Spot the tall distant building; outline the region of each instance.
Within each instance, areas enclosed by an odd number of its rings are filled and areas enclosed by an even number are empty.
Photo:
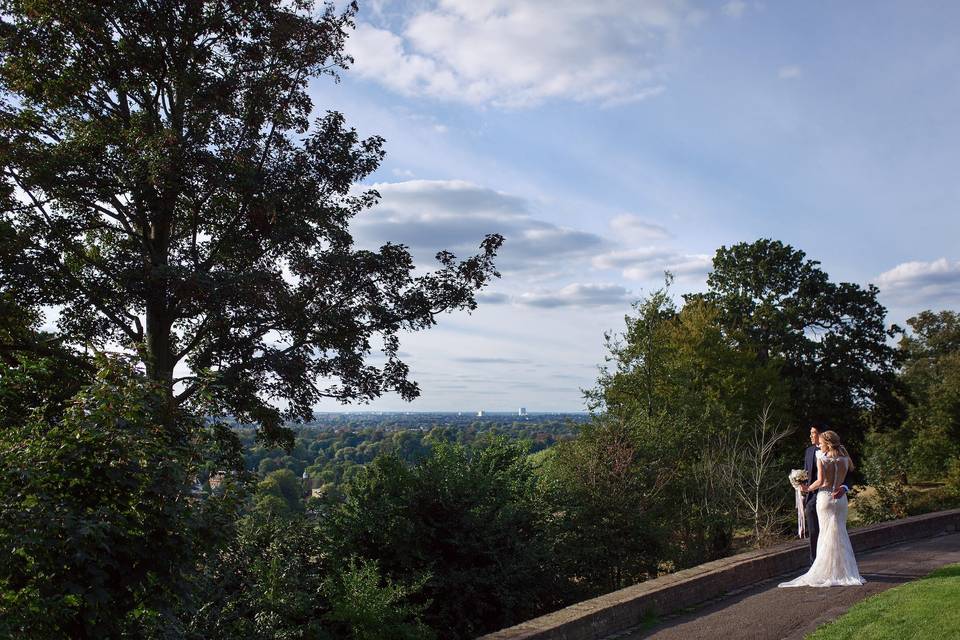
[[[479,410],[478,412],[477,410],[477,417],[482,417],[484,416],[484,412],[483,410]]]
[[[524,407],[520,407],[518,411],[518,416],[522,417],[527,415],[527,409]]]

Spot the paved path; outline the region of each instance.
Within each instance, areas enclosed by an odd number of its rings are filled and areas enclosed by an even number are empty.
[[[667,618],[654,628],[641,631],[623,633],[612,637],[618,640],[638,640],[642,638],[653,640],[800,640],[823,624],[842,615],[855,603],[869,596],[925,575],[943,565],[960,562],[960,532],[878,549],[858,555],[859,572],[868,580],[866,585],[858,587],[806,588],[777,589],[777,583],[796,576],[782,576],[706,604],[692,612]]]

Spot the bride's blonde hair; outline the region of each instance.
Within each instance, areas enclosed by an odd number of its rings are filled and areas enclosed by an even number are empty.
[[[821,444],[826,445],[826,448],[831,451],[837,451],[840,456],[850,457],[846,449],[842,444],[838,434],[831,430],[821,432],[820,437]]]

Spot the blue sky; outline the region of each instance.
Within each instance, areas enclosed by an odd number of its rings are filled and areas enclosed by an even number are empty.
[[[486,292],[476,313],[445,316],[435,330],[406,337],[403,348],[423,395],[411,405],[387,396],[367,408],[389,410],[581,410],[582,388],[591,386],[604,356],[603,333],[621,328],[632,301],[660,285],[664,268],[676,273],[675,293],[702,289],[711,256],[720,245],[772,236],[803,250],[837,280],[877,284],[894,323],[924,309],[957,308],[960,301],[960,218],[957,214],[960,156],[960,4],[952,2],[687,2],[664,0],[430,0],[364,2],[348,47],[356,61],[338,85],[323,79],[312,88],[317,110],[340,109],[361,133],[386,137],[387,159],[370,181],[384,196],[379,206],[355,219],[354,232],[359,243],[406,242],[425,268],[439,248],[468,255],[487,232],[507,236],[500,263],[503,277]]]

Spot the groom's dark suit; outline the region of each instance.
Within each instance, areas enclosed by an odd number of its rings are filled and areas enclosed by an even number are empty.
[[[806,528],[809,534],[810,552],[811,565],[815,559],[817,543],[819,532],[819,524],[816,509],[816,499],[817,491],[804,494],[804,509],[806,524]],[[817,477],[818,467],[816,458],[816,454],[820,448],[812,445],[805,450],[805,460],[804,467],[811,484],[817,481]]]

